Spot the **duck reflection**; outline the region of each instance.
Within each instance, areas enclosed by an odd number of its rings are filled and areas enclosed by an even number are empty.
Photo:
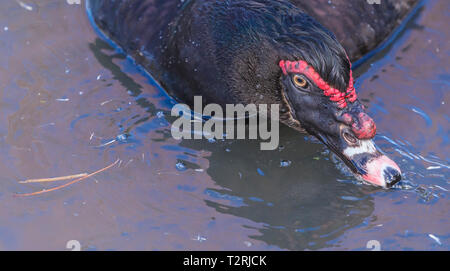
[[[374,206],[370,194],[378,189],[365,185],[357,185],[349,181],[336,180],[340,178],[345,180],[346,176],[337,169],[324,153],[325,147],[320,144],[311,144],[308,138],[299,138],[298,132],[283,126],[280,131],[282,145],[277,151],[259,151],[260,142],[256,140],[219,141],[212,143],[205,140],[183,140],[180,145],[188,148],[208,151],[212,154],[207,158],[210,164],[207,173],[221,188],[208,189],[204,191],[206,197],[205,203],[218,212],[248,219],[261,225],[258,229],[260,235],[249,236],[250,238],[263,241],[270,245],[274,245],[284,249],[300,250],[309,249],[319,249],[333,246],[333,241],[350,229],[369,222]]]

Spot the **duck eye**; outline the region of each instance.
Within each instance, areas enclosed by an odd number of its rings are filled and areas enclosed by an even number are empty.
[[[304,88],[308,85],[307,81],[305,79],[298,75],[294,75],[293,79],[294,83],[297,87]]]

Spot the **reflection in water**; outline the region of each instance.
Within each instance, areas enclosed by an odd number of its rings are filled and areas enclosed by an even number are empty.
[[[287,127],[281,127],[281,146],[279,150],[271,152],[258,150],[260,142],[253,140],[219,141],[211,144],[206,141],[183,141],[180,145],[192,149],[206,149],[210,152],[208,173],[221,189],[208,189],[203,192],[207,195],[206,204],[219,212],[246,218],[261,224],[258,228],[259,234],[250,237],[286,249],[316,249],[328,247],[330,242],[347,230],[366,223],[373,210],[373,200],[370,195],[374,188],[344,181],[346,177],[338,172],[328,158],[329,154],[321,144],[313,143]],[[281,167],[282,161],[292,161],[288,167]],[[341,175],[342,181],[336,183],[336,175]]]
[[[376,121],[380,132],[375,138],[376,144],[399,164],[406,176],[401,186],[387,191],[358,183],[323,145],[288,128],[281,127],[280,149],[273,151],[259,151],[259,141],[249,140],[220,141],[196,140],[175,141],[170,134],[170,109],[174,101],[127,58],[114,50],[94,33],[81,6],[54,0],[21,1],[34,6],[31,11],[22,7],[15,1],[0,1],[0,173],[0,249],[64,249],[68,240],[79,240],[84,249],[365,249],[368,240],[379,240],[382,249],[448,250],[450,238],[448,230],[449,152],[449,69],[441,63],[449,63],[448,44],[449,31],[445,22],[450,3],[444,0],[427,1],[393,43],[357,70],[359,95]],[[113,162],[119,157],[122,161],[118,167],[67,189],[37,197],[18,200],[9,196],[15,192],[30,192],[42,189],[40,185],[21,185],[16,182],[28,178],[59,176],[95,170]]]
[[[212,154],[207,158],[209,162],[208,174],[221,188],[208,188],[204,190],[206,204],[220,212],[246,218],[263,225],[257,229],[261,234],[250,237],[287,249],[316,249],[326,247],[328,241],[332,240],[347,230],[363,223],[373,210],[373,205],[367,187],[355,186],[353,182],[335,182],[337,172],[333,165],[323,153],[329,154],[322,145],[311,142],[296,131],[283,127],[282,134],[286,143],[276,152],[259,151],[260,142],[253,140],[239,140],[228,142],[220,142],[185,140],[179,145],[187,150],[207,151]],[[139,96],[142,87],[130,78],[113,62],[114,58],[123,59],[122,55],[113,54],[112,48],[98,38],[90,47],[98,61],[113,74],[115,79],[128,89],[131,96]],[[161,126],[144,123],[159,112],[147,99],[137,99],[138,104],[150,114],[127,126],[124,132],[128,134],[144,130],[149,133],[145,127],[152,126],[157,130]],[[178,155],[178,163],[174,166],[182,172],[188,168],[194,169],[199,168],[188,155]],[[291,161],[290,167],[284,168],[280,166],[283,161]],[[180,187],[188,192],[192,188],[188,186]],[[171,135],[166,131],[166,138]],[[171,113],[166,111],[166,115]]]

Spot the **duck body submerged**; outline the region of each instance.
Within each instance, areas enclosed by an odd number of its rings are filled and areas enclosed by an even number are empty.
[[[366,1],[290,0],[141,0],[87,0],[88,8],[99,28],[147,70],[169,94],[179,101],[192,104],[195,96],[202,96],[203,103],[232,104],[280,104],[280,121],[297,130],[305,130],[318,138],[339,156],[357,176],[370,183],[388,188],[400,180],[400,170],[394,162],[375,149],[372,140],[376,130],[373,120],[366,114],[355,93],[350,61],[356,60],[385,40],[415,4],[416,0],[382,0],[380,4],[370,4]]]

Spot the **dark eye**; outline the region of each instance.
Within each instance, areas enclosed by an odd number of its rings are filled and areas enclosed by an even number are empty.
[[[296,86],[297,87],[302,88],[306,88],[308,84],[308,82],[302,77],[298,75],[294,75],[293,77],[293,81]]]

